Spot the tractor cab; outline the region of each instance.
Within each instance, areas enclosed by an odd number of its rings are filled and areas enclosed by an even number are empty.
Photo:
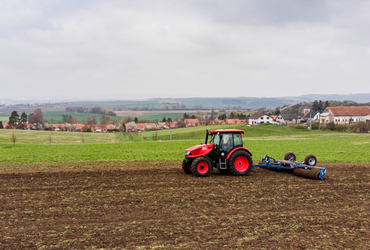
[[[222,133],[218,132],[216,133],[211,133],[211,138],[210,143],[214,145],[216,155],[220,158],[226,158],[226,157],[231,150],[237,147],[243,147],[243,143],[241,133],[230,132],[226,132]],[[213,132],[215,131],[210,131]]]
[[[185,158],[183,162],[183,168],[185,173],[193,173],[199,176],[207,176],[214,166],[222,173],[231,173],[235,175],[248,175],[253,165],[249,149],[243,147],[243,143],[241,134],[245,132],[243,130],[227,129],[221,129],[219,130],[207,131],[206,136],[205,144],[194,146],[185,150]],[[199,168],[194,166],[198,165],[198,161],[202,162]],[[238,163],[235,163],[235,159],[237,159]],[[232,166],[233,163],[236,166]]]

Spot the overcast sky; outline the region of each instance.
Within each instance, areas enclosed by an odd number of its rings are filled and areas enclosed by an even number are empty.
[[[370,1],[268,0],[230,0],[224,1],[212,0],[137,0],[133,1],[87,0],[0,0],[0,98],[24,99],[53,97],[110,98],[190,97],[198,96],[205,97],[237,96],[268,97],[291,96],[313,93],[326,94],[370,93]]]

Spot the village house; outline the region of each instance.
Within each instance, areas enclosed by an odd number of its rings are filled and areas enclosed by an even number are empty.
[[[272,117],[267,114],[261,113],[255,113],[249,117],[249,125],[257,125],[261,124],[266,123],[276,124]]]
[[[303,119],[302,116],[298,114],[281,114],[282,118],[284,119],[284,123],[288,124],[301,123],[299,122],[304,121],[304,117]]]
[[[241,124],[241,121],[238,119],[226,119],[226,123],[229,124]]]
[[[309,112],[304,114],[303,119],[304,119],[308,122],[310,122],[311,119],[311,122],[316,121],[318,121],[318,112],[316,111],[311,111]]]
[[[278,114],[280,115],[272,115],[270,116],[273,120],[275,123],[276,124],[281,125],[279,124],[284,124],[285,122],[283,117],[281,116],[283,115]]]
[[[193,126],[199,126],[200,124],[199,120],[197,119],[184,119],[184,121],[186,125],[186,127]]]
[[[351,106],[349,107],[327,107],[321,115],[320,113],[320,123],[328,123],[333,122],[336,124],[346,124],[357,123],[361,121],[368,123],[370,123],[370,107],[368,106]]]

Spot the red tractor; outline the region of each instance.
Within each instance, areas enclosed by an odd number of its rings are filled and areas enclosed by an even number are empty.
[[[185,158],[182,164],[183,171],[187,174],[191,174],[192,173],[200,177],[206,177],[211,173],[214,167],[224,174],[229,173],[236,176],[244,176],[249,174],[253,167],[252,154],[248,148],[244,148],[241,134],[243,134],[244,130],[226,129],[221,129],[212,131],[206,133],[205,144],[194,146],[185,150]],[[209,135],[211,140],[208,142]]]

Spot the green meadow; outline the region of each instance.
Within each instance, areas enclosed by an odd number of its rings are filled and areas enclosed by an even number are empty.
[[[221,126],[207,126],[172,130],[173,140],[161,140],[169,136],[170,131],[157,131],[157,141],[154,132],[124,134],[120,133],[91,133],[36,131],[8,130],[0,130],[0,163],[6,163],[62,162],[75,161],[134,161],[143,160],[147,161],[160,160],[182,160],[184,156],[184,150],[189,147],[203,143],[206,129],[217,129]],[[280,160],[288,150],[295,152],[299,161],[303,159],[308,154],[315,154],[320,162],[370,162],[370,134],[344,133],[321,131],[320,138],[317,131],[304,131],[285,127],[265,126],[258,127],[235,127],[245,129],[244,140],[244,146],[250,149],[253,155],[253,161],[259,161],[265,154]],[[15,145],[12,140],[13,134],[16,138]]]

